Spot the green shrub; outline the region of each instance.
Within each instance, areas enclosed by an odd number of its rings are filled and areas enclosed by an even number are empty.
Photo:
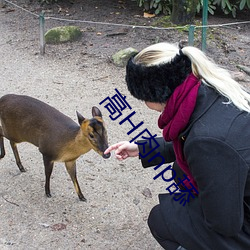
[[[214,15],[214,11],[216,10],[216,7],[211,0],[208,0],[208,12],[212,15]],[[200,13],[202,11],[203,5],[203,0],[199,0],[198,4],[196,8],[197,9],[197,13]]]
[[[241,11],[247,8],[250,9],[250,0],[208,0],[208,10],[210,14],[214,15],[215,11],[218,7],[220,7],[224,14],[231,14],[235,19],[237,12],[237,11]],[[145,11],[154,11],[155,14],[159,14],[162,13],[166,15],[167,14],[171,14],[172,4],[174,0],[133,0],[138,2],[137,3],[137,4],[145,9]],[[200,13],[202,9],[204,0],[199,0],[198,4],[197,5],[197,13]],[[190,0],[188,1],[192,1],[194,0]]]
[[[228,14],[230,13],[234,16],[232,17],[236,17],[236,11],[238,10],[240,11],[246,8],[250,9],[250,0],[218,0],[214,0],[213,4],[216,5],[220,6],[222,10],[225,14]]]
[[[171,4],[171,0],[135,0],[139,6],[139,7],[143,7],[145,10],[146,11],[150,11],[155,12],[153,13],[157,15],[161,13],[167,15],[171,14],[171,10],[172,8]]]

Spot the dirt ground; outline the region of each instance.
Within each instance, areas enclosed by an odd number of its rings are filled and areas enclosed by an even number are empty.
[[[6,156],[1,160],[0,191],[0,249],[146,249],[161,249],[149,232],[147,225],[147,217],[152,207],[158,203],[158,193],[165,193],[166,185],[160,180],[154,180],[155,170],[142,168],[138,159],[129,159],[124,162],[118,162],[113,156],[106,161],[93,151],[84,155],[77,160],[78,181],[88,202],[79,201],[71,181],[62,163],[56,163],[51,180],[52,199],[47,198],[44,193],[44,170],[41,155],[34,146],[25,143],[18,145],[22,162],[26,169],[27,173],[20,173],[15,163],[14,158],[7,140],[5,140]],[[131,128],[129,124],[119,124],[120,119],[112,121],[107,110],[99,104],[105,97],[116,95],[115,88],[128,97],[127,101],[136,113],[133,118],[134,123],[144,121],[143,128],[160,136],[161,132],[157,127],[158,114],[147,110],[145,106],[130,96],[124,82],[125,70],[112,64],[110,56],[122,48],[133,47],[139,50],[148,45],[160,41],[177,42],[188,39],[188,33],[175,30],[157,30],[75,22],[70,23],[81,27],[84,32],[82,39],[78,42],[59,45],[46,45],[46,53],[43,57],[39,53],[39,26],[38,17],[10,5],[0,10],[0,76],[1,96],[8,93],[16,93],[28,95],[38,98],[55,107],[77,122],[75,110],[90,118],[92,106],[98,106],[102,111],[107,127],[110,144],[123,140],[131,140],[137,133],[128,136],[127,133]],[[46,6],[41,7],[34,1],[12,1],[34,13],[38,14],[45,9],[45,16],[58,17],[68,19],[93,21],[123,24],[150,26],[160,18],[147,19],[143,18],[143,11],[136,6],[135,2],[114,0],[104,1],[91,0],[79,1],[66,4],[67,0],[50,8]],[[250,50],[250,23],[209,29],[207,45],[208,55],[232,71],[240,74],[240,82],[249,88],[249,76],[238,71],[237,64],[249,66]],[[209,23],[213,24],[246,21],[247,15],[237,19],[221,17],[209,17]],[[46,30],[56,26],[69,25],[69,22],[46,19]],[[196,35],[195,44],[200,46],[200,37]],[[124,110],[122,118],[132,111]]]

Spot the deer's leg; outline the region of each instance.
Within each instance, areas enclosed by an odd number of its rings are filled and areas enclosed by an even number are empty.
[[[16,144],[14,141],[10,141],[10,144],[13,151],[15,157],[16,163],[21,172],[25,172],[26,171],[23,166],[20,159]]]
[[[75,161],[71,161],[69,162],[65,162],[65,165],[68,172],[70,176],[72,181],[73,181],[74,186],[80,200],[82,201],[86,201],[86,199],[83,195],[80,188],[77,178],[76,173],[76,163]]]
[[[0,125],[0,151],[1,149],[0,159],[2,159],[5,155],[4,141],[2,128]]]
[[[54,162],[52,161],[51,161],[50,157],[49,157],[45,155],[43,155],[43,158],[45,170],[45,175],[46,179],[45,182],[45,193],[47,197],[51,197],[50,188],[50,179],[53,169]]]

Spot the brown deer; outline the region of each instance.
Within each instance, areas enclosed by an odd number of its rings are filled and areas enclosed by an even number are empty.
[[[78,121],[80,126],[70,118],[54,108],[43,102],[28,96],[9,94],[0,98],[0,119],[1,123],[0,130],[0,147],[1,151],[0,158],[5,156],[4,142],[3,137],[7,138],[10,142],[17,164],[21,172],[26,172],[20,160],[16,144],[23,142],[28,142],[38,147],[43,156],[46,180],[45,183],[45,192],[47,197],[51,197],[50,188],[50,179],[53,168],[54,162],[64,162],[67,170],[72,180],[80,201],[86,201],[78,183],[76,173],[76,161],[78,157],[93,149],[104,158],[109,158],[111,154],[103,154],[108,147],[107,134],[101,112],[97,107],[92,107],[92,114],[93,118],[89,119],[84,118],[81,114],[77,112]]]

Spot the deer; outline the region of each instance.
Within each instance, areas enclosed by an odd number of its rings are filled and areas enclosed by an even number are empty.
[[[110,153],[104,155],[104,151],[108,148],[108,140],[107,133],[101,111],[95,106],[92,107],[92,118],[88,119],[84,117],[77,111],[76,112],[79,125],[70,118],[51,106],[41,101],[30,96],[12,94],[8,94],[0,97],[0,120],[1,124],[0,129],[0,160],[5,156],[4,138],[9,140],[18,168],[22,172],[26,171],[21,162],[17,147],[17,143],[27,142],[32,144],[37,147],[42,155],[45,172],[45,193],[47,197],[51,197],[50,186],[50,178],[53,170],[54,162],[64,162],[67,171],[70,176],[77,194],[81,201],[87,201],[82,193],[77,179],[76,168],[76,160],[82,155],[88,152],[92,149],[105,159],[110,158]]]

